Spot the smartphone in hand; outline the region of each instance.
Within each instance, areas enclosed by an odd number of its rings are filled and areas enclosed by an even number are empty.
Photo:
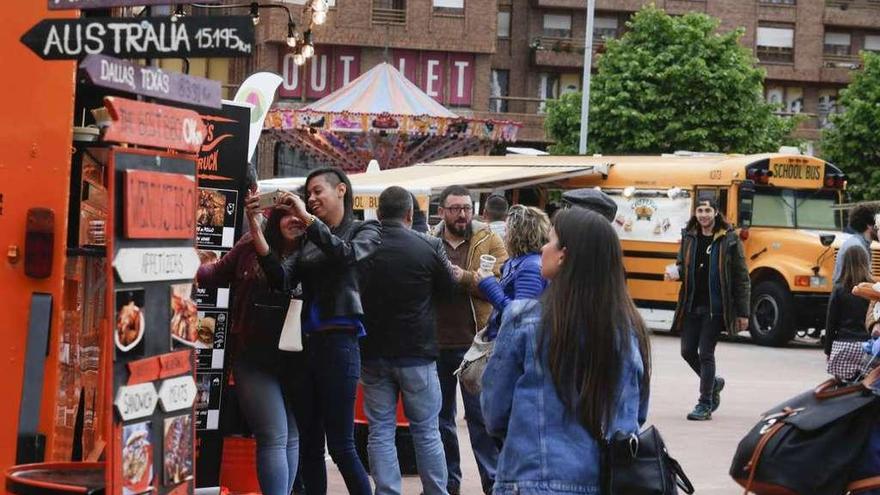
[[[280,195],[280,190],[269,192],[259,194],[259,200],[258,204],[261,209],[263,209],[275,206],[277,200]]]

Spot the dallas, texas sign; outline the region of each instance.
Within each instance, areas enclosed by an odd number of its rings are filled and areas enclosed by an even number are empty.
[[[21,41],[40,57],[46,60],[76,59],[88,55],[104,54],[124,58],[242,57],[252,55],[254,43],[254,24],[249,16],[193,16],[174,20],[170,17],[45,19],[39,22],[21,37]]]
[[[48,9],[53,10],[91,9],[121,6],[163,5],[167,5],[170,0],[48,0]],[[206,4],[217,3],[221,0],[200,0],[200,3]]]
[[[172,72],[165,71],[158,67],[144,66],[115,58],[101,55],[88,55],[80,65],[93,85],[172,101],[214,108],[221,108],[221,83],[214,80]]]

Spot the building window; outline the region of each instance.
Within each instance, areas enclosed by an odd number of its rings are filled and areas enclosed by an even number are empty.
[[[311,157],[302,150],[294,148],[283,142],[278,142],[275,146],[275,157],[273,169],[273,177],[306,177],[311,171],[328,165]]]
[[[780,5],[793,6],[797,4],[796,0],[759,0],[759,3],[763,5]]]
[[[776,25],[762,25],[757,28],[756,46],[756,50],[759,61],[765,63],[793,63],[794,37],[794,28],[790,26]]]
[[[510,38],[511,12],[507,11],[497,11],[497,38]]]
[[[830,115],[842,112],[842,109],[837,105],[836,101],[838,97],[838,89],[820,89],[818,99],[817,112],[819,119],[819,126],[824,129],[830,125]]]
[[[824,55],[841,56],[849,56],[851,53],[851,33],[831,32],[826,32],[824,36]]]
[[[863,49],[866,51],[876,52],[880,52],[880,35],[865,35]]]
[[[433,13],[453,15],[464,15],[464,0],[433,0]]]
[[[539,73],[538,98],[542,100],[540,104],[539,103],[538,113],[544,113],[546,108],[545,101],[551,99],[556,99],[559,95],[559,88],[560,78],[559,74],[549,73]]]
[[[508,100],[498,98],[500,97],[509,97],[509,70],[501,70],[493,69],[491,73],[490,102],[490,111],[498,113],[504,113],[508,112]]]
[[[803,112],[803,87],[789,87],[774,85],[766,87],[766,102],[775,105],[780,112],[794,114]]]
[[[566,39],[571,38],[571,15],[567,14],[544,14],[543,19],[543,35],[547,37],[562,38]]]
[[[618,18],[615,16],[596,16],[594,20],[593,39],[594,43],[603,43],[605,39],[614,39],[618,37]]]
[[[372,9],[372,20],[373,24],[406,24],[406,0],[373,0]]]

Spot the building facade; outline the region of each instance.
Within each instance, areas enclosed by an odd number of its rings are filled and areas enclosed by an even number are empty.
[[[256,70],[271,70],[285,77],[276,105],[297,107],[323,97],[382,61],[390,62],[427,93],[461,116],[515,120],[525,124],[518,136],[521,144],[542,147],[549,141],[542,130],[545,101],[581,88],[587,0],[335,0],[325,24],[315,29],[316,55],[301,67],[293,65],[291,49],[286,45],[287,17],[282,10],[273,9],[262,17],[258,30],[258,47],[254,58],[232,62],[230,78],[234,85]],[[764,94],[768,101],[780,104],[783,114],[801,114],[803,119],[796,136],[816,142],[831,113],[837,112],[837,93],[849,82],[854,70],[860,68],[859,51],[880,49],[880,0],[596,0],[593,38],[595,51],[600,53],[605,39],[622,36],[629,16],[650,2],[674,15],[696,10],[720,18],[722,31],[744,27],[743,45],[752,50],[767,75]],[[308,165],[293,151],[266,141],[260,145],[260,177],[301,173]],[[301,12],[296,0],[286,0],[297,19]]]

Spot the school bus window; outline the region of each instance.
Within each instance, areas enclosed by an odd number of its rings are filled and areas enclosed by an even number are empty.
[[[798,228],[840,230],[841,226],[839,218],[832,206],[836,204],[838,199],[838,192],[830,190],[820,190],[816,191],[798,191],[798,198],[796,208]]]
[[[831,207],[837,203],[837,194],[833,191],[824,190],[812,191],[803,191],[788,189],[764,188],[758,188],[755,193],[752,226],[840,230],[840,224],[837,216]]]

